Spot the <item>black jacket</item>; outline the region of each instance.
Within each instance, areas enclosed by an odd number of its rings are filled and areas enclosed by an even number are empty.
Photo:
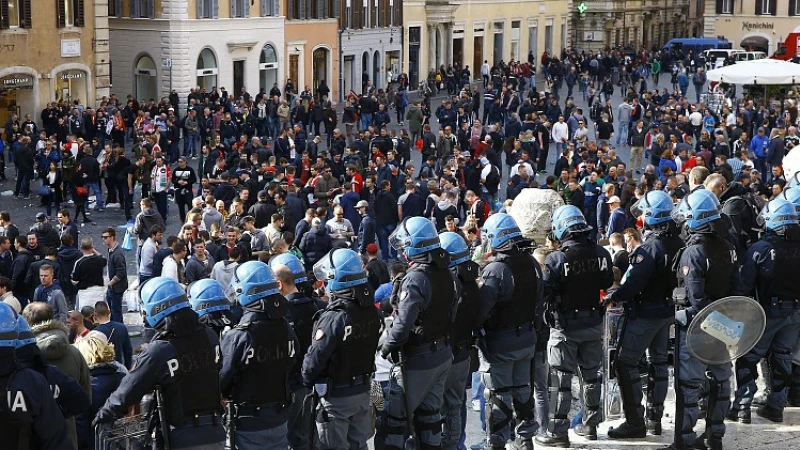
[[[374,209],[377,226],[395,225],[398,221],[397,206],[397,200],[391,192],[381,190],[377,192]]]
[[[318,228],[313,227],[305,234],[301,240],[299,248],[304,255],[305,265],[307,271],[311,271],[315,263],[319,261],[324,256],[332,249],[332,241],[325,227],[320,225]]]

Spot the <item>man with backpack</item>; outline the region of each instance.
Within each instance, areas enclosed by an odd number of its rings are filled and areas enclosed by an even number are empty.
[[[497,193],[501,179],[501,175],[498,167],[491,163],[485,157],[480,160],[482,166],[480,178],[481,188],[481,199],[488,202],[492,205],[497,201]]]

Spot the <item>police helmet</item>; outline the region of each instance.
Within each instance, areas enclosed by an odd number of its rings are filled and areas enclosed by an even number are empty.
[[[11,306],[0,301],[0,347],[15,348],[18,335],[17,334],[17,314]]]
[[[232,283],[239,302],[243,307],[250,305],[260,300],[279,293],[280,292],[276,278],[271,268],[265,263],[258,261],[249,261],[237,267],[233,276]]]
[[[631,207],[631,211],[635,217],[643,216],[644,223],[648,226],[653,226],[665,223],[673,219],[672,214],[674,209],[674,205],[669,195],[665,192],[661,190],[656,190],[648,192]]]
[[[783,226],[794,225],[798,225],[798,218],[795,205],[783,198],[777,197],[765,205],[760,214],[758,219],[759,225],[766,225],[766,229],[775,230]]]
[[[187,289],[189,302],[197,314],[201,316],[217,311],[226,310],[230,310],[230,304],[226,297],[222,286],[218,281],[210,279],[201,279],[190,284]]]
[[[555,238],[562,241],[568,234],[586,232],[592,229],[587,223],[583,214],[580,209],[573,205],[562,205],[552,214],[551,225]]]
[[[677,222],[681,222],[685,221],[689,229],[693,231],[704,225],[720,218],[720,204],[718,198],[710,191],[706,189],[697,189],[689,195],[685,197],[674,211],[673,216]]]
[[[444,232],[440,234],[440,240],[442,248],[450,254],[450,260],[449,267],[451,268],[470,260],[470,250],[465,239],[461,236],[454,232]]]
[[[506,248],[517,242],[523,240],[522,234],[514,218],[505,213],[497,213],[490,216],[485,222],[482,228],[481,235],[482,240],[493,249],[501,249]]]
[[[154,327],[166,317],[178,310],[190,307],[184,288],[173,278],[160,276],[148,280],[142,285],[140,293],[145,319],[150,326]]]
[[[367,283],[367,275],[360,255],[354,251],[349,249],[340,248],[331,251],[315,264],[313,268],[314,276],[319,280],[324,281],[331,292],[337,292]]]
[[[797,213],[800,217],[800,186],[783,190],[779,197],[785,199],[794,205]]]
[[[787,185],[787,187],[798,188],[800,188],[800,171],[798,171],[793,174],[789,179]]]
[[[417,217],[405,218],[389,237],[390,245],[397,251],[403,250],[408,257],[414,257],[442,247],[435,227],[431,221],[423,217]]]
[[[26,319],[21,315],[17,315],[17,337],[16,341],[15,346],[18,349],[27,345],[36,343],[36,340],[28,323]]]
[[[278,266],[285,266],[290,269],[294,276],[295,285],[297,284],[308,281],[303,263],[294,255],[290,253],[283,253],[272,257],[269,261],[269,267],[275,271]]]

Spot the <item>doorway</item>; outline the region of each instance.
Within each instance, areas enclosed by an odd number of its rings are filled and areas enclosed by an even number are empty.
[[[503,60],[503,49],[504,33],[494,33],[493,57],[493,62],[496,64]]]
[[[420,48],[419,43],[415,45],[409,45],[409,81],[410,89],[417,89],[418,85],[420,81],[419,66],[419,58]]]
[[[464,48],[464,38],[453,39],[453,67],[463,68],[464,66],[463,54]]]
[[[317,89],[321,81],[328,81],[329,79],[328,73],[329,51],[324,48],[319,48],[313,51],[312,58],[313,63],[312,68],[313,73],[312,86],[313,92],[316,94]]]
[[[383,77],[380,70],[380,55],[379,51],[375,51],[373,57],[373,84],[376,90],[384,87]]]
[[[296,54],[291,54],[289,57],[289,77],[295,84],[295,86],[299,86],[300,81],[299,78],[299,59],[300,55]]]
[[[237,61],[233,61],[233,82],[234,86],[233,88],[233,92],[236,98],[238,98],[241,92],[241,88],[245,86],[244,84],[245,60],[239,60]]]
[[[483,62],[484,58],[483,54],[484,40],[484,36],[475,36],[473,44],[473,71],[472,71],[474,79],[481,79],[481,69]]]
[[[355,56],[344,56],[343,85],[343,90],[342,97],[346,98],[347,94],[353,89],[353,82],[355,78],[354,69],[355,63],[354,65]]]

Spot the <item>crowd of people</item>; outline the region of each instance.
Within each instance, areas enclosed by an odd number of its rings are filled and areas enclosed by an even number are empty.
[[[630,439],[660,434],[668,381],[669,328],[677,319],[680,339],[695,313],[728,294],[759,295],[768,318],[763,340],[737,362],[738,391],[730,392],[731,364],[704,365],[681,352],[680,432],[672,448],[722,448],[725,418],[749,424],[759,360],[769,357],[772,384],[758,415],[780,422],[785,403],[800,404],[800,371],[788,355],[798,339],[797,288],[773,282],[796,258],[798,183],[783,176],[782,160],[800,141],[796,103],[746,99],[718,110],[699,101],[706,84],[703,61],[693,56],[618,51],[541,56],[542,89],[536,86],[536,60],[482,65],[483,88],[471,86],[469,68],[443,68],[433,75],[434,87],[449,93],[434,110],[432,89],[411,103],[404,85],[391,95],[366,83],[361,94],[350,92],[340,113],[324,85],[296,93],[291,81],[256,95],[192,89],[183,108],[176,92],[156,103],[110,97],[94,108],[52,103],[41,113],[41,133],[29,115],[21,123],[15,115],[6,125],[4,147],[16,173],[15,197],[30,197],[32,180],[40,180],[41,211],[27,234],[20,233],[8,212],[0,212],[0,281],[3,352],[56,348],[80,368],[56,366],[81,385],[68,405],[41,414],[55,425],[37,435],[46,448],[92,448],[93,425],[112,423],[158,385],[160,445],[218,447],[227,438],[238,448],[301,448],[318,439],[321,448],[360,447],[374,434],[376,448],[402,448],[409,434],[423,447],[465,448],[466,387],[473,388],[472,407],[480,413],[487,439],[472,448],[533,448],[533,444],[567,447],[573,373],[582,377],[582,422],[573,428],[576,435],[595,440],[599,421],[604,303],[627,303],[632,312],[614,369],[620,384],[626,422],[609,432],[609,438]],[[114,227],[103,230],[104,253],[81,232],[93,209],[100,213],[116,203],[128,222],[146,326],[156,333],[135,363],[122,319],[122,299],[129,287],[126,258]],[[524,188],[558,191],[566,204],[554,212],[549,240],[534,251],[508,212]],[[709,427],[702,436],[693,433],[699,402],[708,394]],[[639,362],[647,352],[650,361],[647,406],[643,407]],[[658,73],[669,66],[674,89],[658,89]],[[58,386],[48,368],[38,358],[30,367]],[[572,95],[577,86],[589,108],[578,107]],[[630,147],[630,162],[621,161],[616,147]],[[698,102],[686,98],[689,84],[694,83]],[[622,90],[622,103],[613,105],[614,89]],[[556,156],[554,170],[547,165],[552,145]],[[166,224],[176,207],[179,226]],[[412,151],[423,156],[419,168],[412,163]],[[57,426],[59,414],[77,419]],[[10,359],[3,375],[18,370]],[[228,421],[222,426],[223,397]],[[705,372],[713,374],[709,393]],[[549,402],[547,390],[560,392]]]

